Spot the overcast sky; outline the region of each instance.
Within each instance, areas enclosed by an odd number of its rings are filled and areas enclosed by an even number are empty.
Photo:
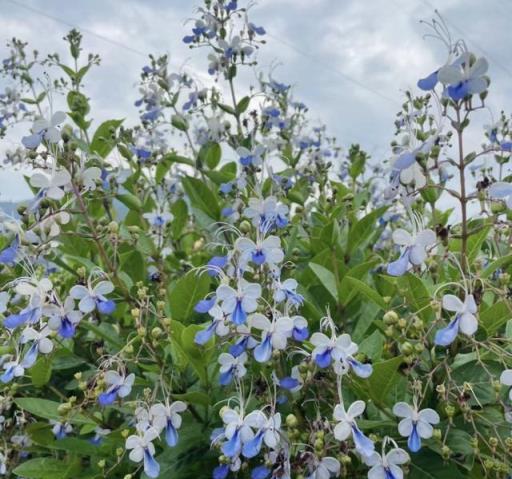
[[[274,72],[275,78],[293,85],[296,98],[307,104],[313,117],[324,121],[343,146],[358,141],[379,161],[389,154],[388,146],[393,134],[393,119],[403,97],[402,90],[414,87],[418,78],[425,76],[445,61],[446,53],[440,43],[423,37],[427,30],[419,21],[432,19],[434,8],[439,8],[452,32],[453,37],[464,37],[470,50],[489,59],[492,82],[488,104],[496,116],[501,109],[512,112],[512,63],[510,59],[512,48],[512,0],[265,0],[260,0],[250,13],[254,23],[264,26],[268,33],[267,44],[259,54],[259,67],[268,70],[275,62],[280,64]],[[81,28],[84,35],[84,49],[101,54],[103,64],[93,72],[86,83],[87,94],[92,98],[93,116],[99,121],[109,118],[135,119],[136,110],[133,105],[137,95],[135,84],[147,53],[169,53],[177,70],[185,63],[190,71],[207,82],[205,50],[190,50],[180,41],[190,28],[186,23],[199,3],[192,0],[88,0],[70,2],[66,0],[0,0],[0,39],[2,43],[14,36],[25,40],[42,52],[62,51],[62,38],[72,25]],[[18,173],[0,171],[0,201],[21,200],[29,196]],[[12,137],[1,142],[0,153],[20,139]],[[492,119],[488,111],[482,111],[478,120],[489,124]],[[6,57],[7,49],[0,45],[0,58]]]

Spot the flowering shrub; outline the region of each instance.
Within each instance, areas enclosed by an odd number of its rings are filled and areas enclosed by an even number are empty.
[[[172,72],[167,56],[155,57],[142,69],[139,101],[140,123],[130,127],[116,118],[93,128],[84,80],[100,58],[82,53],[80,33],[72,30],[66,38],[70,58],[30,56],[26,43],[13,39],[1,72],[11,85],[1,97],[3,129],[29,119],[21,149],[7,160],[33,168],[27,180],[35,197],[13,218],[3,215],[0,228],[1,412],[0,474],[31,479],[198,477],[302,478],[367,477],[371,479],[432,478],[506,478],[510,472],[512,377],[511,226],[512,184],[506,174],[512,147],[508,116],[485,129],[479,151],[466,151],[474,111],[483,109],[490,84],[486,60],[468,51],[463,42],[452,43],[440,18],[428,25],[449,50],[445,64],[418,82],[419,92],[409,92],[397,117],[390,169],[372,165],[367,154],[355,144],[344,155],[323,126],[312,126],[306,105],[294,99],[290,86],[260,73],[257,85],[242,93],[236,79],[256,63],[257,50],[265,44],[265,28],[248,20],[248,11],[235,0],[206,0],[183,42],[206,51],[212,87],[202,87],[186,71]],[[475,166],[482,156],[489,160],[485,166]],[[445,208],[449,196],[457,207]]]

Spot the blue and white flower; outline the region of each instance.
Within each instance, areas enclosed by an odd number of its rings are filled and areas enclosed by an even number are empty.
[[[456,295],[447,294],[443,296],[443,308],[448,311],[457,313],[455,317],[447,327],[437,331],[435,338],[435,344],[441,346],[447,346],[452,343],[460,332],[468,336],[472,336],[478,330],[478,322],[476,317],[477,309],[473,294],[467,294],[463,303]]]
[[[59,440],[64,438],[73,431],[73,429],[72,425],[67,422],[62,422],[54,420],[49,421],[52,426],[52,431],[56,439]]]
[[[65,339],[71,338],[75,333],[76,327],[81,320],[83,315],[81,311],[75,309],[75,302],[71,296],[68,296],[63,305],[50,305],[45,308],[45,314],[49,317],[48,324],[49,328],[54,331],[57,331],[60,336]]]
[[[129,457],[130,460],[137,463],[143,461],[144,465],[144,471],[148,477],[153,478],[158,477],[160,470],[160,466],[154,458],[155,450],[153,443],[159,436],[159,432],[155,428],[151,427],[145,431],[137,435],[132,435],[128,437],[125,444],[125,449],[130,450]]]
[[[22,142],[25,147],[29,149],[36,149],[43,140],[54,144],[59,142],[61,138],[60,131],[57,127],[66,120],[66,114],[61,111],[56,111],[48,121],[48,119],[42,118],[35,120],[31,128],[32,134],[22,138]]]
[[[272,321],[262,314],[256,313],[251,318],[251,326],[262,331],[261,342],[253,349],[254,358],[259,362],[263,363],[268,361],[272,357],[272,352],[286,349],[288,339],[292,334],[294,323],[290,317],[280,316],[282,317],[274,317]]]
[[[79,301],[79,310],[85,314],[92,312],[96,309],[103,314],[109,314],[113,313],[116,307],[115,302],[105,297],[114,290],[113,284],[109,281],[101,281],[93,286],[89,280],[88,286],[78,285],[73,286],[70,291],[70,296],[74,299]]]
[[[208,309],[208,313],[212,318],[210,325],[205,329],[197,332],[195,336],[194,342],[197,344],[202,345],[206,344],[212,337],[215,334],[220,337],[226,336],[229,332],[229,327],[226,325],[225,320],[226,315],[218,305],[214,305],[214,306]]]
[[[428,439],[432,437],[433,433],[433,425],[440,423],[440,418],[437,412],[430,408],[420,410],[415,406],[413,407],[404,402],[399,402],[394,405],[393,412],[396,416],[403,418],[398,425],[398,430],[401,436],[408,438],[408,447],[411,452],[418,452],[421,448],[421,439]]]
[[[246,375],[247,370],[245,366],[247,359],[247,354],[244,352],[236,357],[229,353],[221,353],[219,356],[218,361],[220,365],[219,373],[220,373],[219,381],[221,385],[225,386],[231,383],[234,378],[240,379]]]
[[[261,145],[257,145],[250,150],[245,147],[239,147],[236,151],[239,157],[240,162],[242,166],[260,166],[263,161],[263,156],[265,153],[265,147]]]
[[[135,380],[135,375],[132,373],[127,376],[116,371],[112,370],[105,373],[104,380],[107,386],[106,391],[100,394],[98,398],[98,401],[101,406],[111,405],[118,397],[121,398],[128,396],[131,392],[132,387]]]
[[[370,457],[363,457],[365,464],[372,467],[368,472],[368,479],[403,479],[403,471],[399,466],[407,463],[410,459],[406,451],[400,448],[392,448],[387,454],[374,452]]]
[[[30,183],[34,188],[38,188],[40,189],[37,195],[37,199],[39,200],[45,197],[56,200],[61,200],[64,196],[65,192],[65,188],[69,186],[71,182],[71,176],[69,172],[63,169],[61,170],[56,169],[50,173],[50,174],[42,170],[35,170],[30,179]]]
[[[235,248],[240,254],[240,265],[244,268],[249,262],[253,262],[255,265],[260,266],[266,264],[270,267],[274,267],[284,259],[284,253],[281,247],[281,242],[279,237],[272,235],[265,238],[258,234],[258,238],[256,242],[244,237],[238,239],[235,243]]]
[[[433,246],[436,241],[436,233],[430,229],[424,229],[412,234],[403,229],[399,228],[393,232],[393,239],[394,243],[402,247],[402,252],[398,260],[388,264],[387,273],[393,276],[400,276],[406,273],[410,267],[410,265],[419,266],[423,264],[427,257],[427,248]]]
[[[328,456],[320,459],[315,458],[314,464],[310,473],[306,477],[306,479],[329,479],[332,477],[338,477],[340,470],[340,462],[336,459],[332,457]]]
[[[152,423],[158,430],[165,431],[166,442],[168,446],[173,447],[178,443],[178,431],[182,423],[182,419],[180,415],[182,413],[187,409],[187,404],[182,401],[175,401],[170,404],[164,404],[160,403],[152,405],[149,411],[152,418]]]
[[[363,456],[369,456],[373,453],[375,448],[374,444],[359,428],[356,421],[356,418],[363,414],[366,406],[365,402],[361,400],[357,400],[349,406],[347,411],[342,403],[335,406],[333,417],[338,422],[334,429],[334,437],[339,441],[345,441],[350,437],[352,437],[356,450]]]
[[[11,381],[16,377],[21,377],[24,375],[25,369],[20,363],[18,359],[10,361],[4,362],[2,366],[5,372],[0,376],[0,381],[5,384]]]
[[[228,285],[221,285],[217,288],[216,295],[223,312],[227,314],[232,322],[237,325],[244,324],[247,320],[247,315],[255,311],[258,305],[258,300],[261,296],[261,285],[254,283],[250,283],[240,278],[236,290]]]
[[[262,445],[264,444],[271,449],[275,449],[278,445],[280,440],[281,417],[280,413],[272,414],[268,418],[260,411],[255,411],[248,415],[246,419],[247,424],[248,424],[256,430],[254,437],[243,445],[242,450],[242,455],[247,458],[252,458],[257,456],[260,452]]]
[[[291,306],[298,307],[303,304],[304,300],[303,296],[297,293],[298,282],[293,278],[289,278],[284,281],[275,280],[273,284],[274,292],[273,296],[275,301],[278,303],[285,301],[287,301]]]
[[[26,344],[30,342],[32,343],[29,349],[26,353],[21,362],[22,366],[27,369],[33,366],[37,359],[38,353],[49,354],[53,349],[53,342],[48,337],[51,333],[50,327],[46,326],[40,332],[31,327],[24,328],[20,338],[20,344]]]
[[[485,76],[488,69],[488,63],[486,59],[482,57],[475,60],[470,52],[464,52],[450,65],[443,66],[438,72],[437,78],[446,88],[445,94],[453,100],[458,101],[475,94],[483,93],[488,87],[488,81]]]

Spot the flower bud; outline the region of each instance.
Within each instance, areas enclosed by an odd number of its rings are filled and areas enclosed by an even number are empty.
[[[383,317],[383,320],[385,324],[391,325],[397,322],[399,318],[397,313],[396,312],[391,310],[386,312]]]
[[[293,414],[288,414],[286,418],[286,425],[289,427],[295,427],[298,425],[298,421],[295,415]]]

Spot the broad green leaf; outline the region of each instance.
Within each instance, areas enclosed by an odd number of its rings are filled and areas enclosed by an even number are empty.
[[[239,115],[245,112],[247,109],[250,103],[250,97],[246,96],[239,101],[236,107],[236,113]]]
[[[13,472],[18,476],[28,479],[61,479],[76,478],[80,473],[81,468],[80,461],[77,459],[65,461],[47,457],[43,457],[41,458],[35,458],[25,461],[15,468]]]
[[[62,417],[57,410],[61,403],[41,398],[16,398],[15,401],[18,407],[36,416],[51,420],[61,420]],[[83,424],[94,423],[94,421],[80,413],[72,411],[67,418],[72,424]]]
[[[202,146],[198,154],[200,160],[202,164],[206,164],[210,170],[214,170],[219,163],[221,159],[222,153],[221,147],[218,143],[214,142],[210,142]]]
[[[219,205],[220,201],[217,195],[202,181],[196,178],[190,177],[182,177],[182,183],[186,193],[191,202],[192,206],[202,211],[212,220],[218,220],[220,217],[220,207]]]
[[[495,303],[495,304],[481,312],[479,316],[480,324],[485,330],[489,336],[494,335],[512,316],[512,310],[506,301]]]
[[[337,284],[336,279],[333,273],[323,266],[313,263],[309,263],[310,268],[324,287],[330,294],[337,303],[338,299]]]
[[[169,298],[171,318],[179,321],[183,323],[190,323],[194,314],[194,307],[199,300],[203,299],[209,291],[210,281],[210,277],[206,274],[198,274],[195,272],[189,272],[175,283],[169,294]]]
[[[97,154],[102,158],[106,158],[114,147],[116,142],[115,138],[116,132],[120,125],[122,124],[123,120],[108,120],[101,124],[96,131],[92,139],[90,147],[90,151]]]
[[[351,287],[362,295],[367,299],[371,301],[384,310],[388,307],[385,301],[375,289],[373,289],[365,283],[358,279],[347,276],[343,279],[348,283],[349,287]]]
[[[52,365],[51,358],[46,356],[40,356],[32,368],[30,368],[30,374],[33,385],[40,388],[47,384],[51,377]]]

